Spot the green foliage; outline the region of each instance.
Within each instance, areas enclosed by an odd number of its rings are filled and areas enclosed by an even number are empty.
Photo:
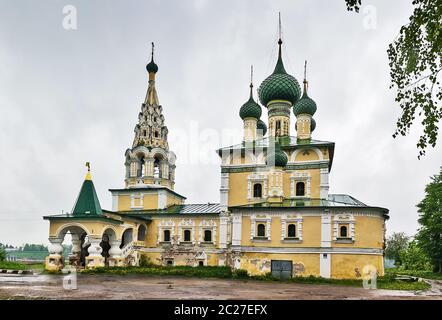
[[[102,273],[123,275],[128,274],[137,274],[153,275],[174,276],[197,277],[232,278],[232,273],[230,267],[206,266],[200,266],[196,267],[188,266],[156,266],[152,265],[145,267],[118,267],[102,268],[86,269],[81,271],[81,273],[90,274],[98,274]]]
[[[33,252],[38,251],[42,251],[47,252],[47,246],[45,246],[41,244],[30,244],[26,243],[22,247],[21,246],[19,250],[28,252],[31,251]]]
[[[3,247],[0,247],[0,262],[4,261],[6,258],[6,252]]]
[[[442,272],[442,168],[441,166],[439,174],[432,177],[430,183],[426,186],[424,199],[417,205],[419,214],[419,221],[421,227],[418,231],[416,238],[418,241],[420,247],[426,255],[430,258],[435,272]]]
[[[140,267],[145,267],[152,266],[152,263],[150,261],[149,257],[148,257],[145,255],[141,255],[139,265],[140,263]]]
[[[5,261],[1,261],[0,264],[0,269],[18,270],[25,270],[29,268],[26,265],[14,262]]]
[[[234,277],[232,278],[240,279],[244,279],[249,278],[247,270],[243,269],[238,269],[234,271],[232,276]]]
[[[396,123],[396,130],[392,137],[396,138],[399,134],[403,136],[407,135],[417,116],[422,118],[421,123],[424,129],[417,144],[419,152],[418,158],[424,155],[428,145],[435,146],[437,141],[439,123],[442,118],[442,84],[441,80],[442,62],[442,0],[411,0],[414,9],[408,24],[402,26],[397,37],[389,46],[387,51],[389,60],[391,83],[390,88],[396,88],[396,102],[398,102],[402,112]],[[358,12],[361,5],[361,0],[345,0],[349,11],[354,11]]]
[[[353,10],[358,13],[361,5],[361,0],[345,0],[346,2],[348,12],[349,11],[353,11]]]
[[[409,243],[406,249],[400,252],[401,264],[400,268],[406,270],[419,270],[426,271],[431,269],[431,265],[430,261],[428,257],[422,249],[418,246],[418,242],[414,240]]]
[[[386,243],[385,256],[389,259],[394,259],[396,265],[400,265],[401,263],[400,252],[401,251],[407,248],[408,243],[410,239],[404,232],[400,232],[398,233],[394,233],[389,237],[387,238]]]
[[[385,270],[386,274],[394,276],[401,275],[405,275],[412,276],[425,279],[442,280],[442,274],[440,273],[436,273],[429,271],[406,270],[404,270],[401,268],[393,268],[391,269],[387,269]]]

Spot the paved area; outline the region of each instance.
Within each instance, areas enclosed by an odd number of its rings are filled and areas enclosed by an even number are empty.
[[[244,280],[187,278],[177,277],[165,277],[138,275],[79,275],[77,281],[77,290],[67,290],[63,288],[63,277],[51,275],[14,275],[0,275],[0,299],[137,299],[272,299],[318,299],[322,300],[329,299],[442,299],[442,292],[437,287],[425,293],[419,292],[388,290],[368,290],[363,288],[331,285],[320,285],[285,283]]]

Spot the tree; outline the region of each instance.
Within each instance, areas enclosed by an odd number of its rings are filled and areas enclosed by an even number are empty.
[[[396,138],[399,134],[403,136],[407,135],[417,116],[422,118],[421,123],[424,129],[417,144],[419,152],[418,158],[424,155],[428,145],[435,147],[438,134],[438,125],[442,117],[442,85],[441,81],[442,61],[442,0],[412,0],[414,10],[409,19],[409,23],[401,27],[398,35],[389,46],[387,51],[389,60],[391,83],[390,88],[396,88],[396,99],[401,109],[401,114],[396,123],[396,130],[392,138]],[[345,0],[349,11],[359,12],[362,0]]]
[[[419,214],[419,218],[418,221],[421,227],[418,231],[416,238],[419,242],[419,245],[422,249],[430,258],[435,272],[442,272],[442,166],[438,175],[431,177],[431,182],[426,186],[424,199],[417,205]]]
[[[3,247],[4,246],[0,246],[0,262],[5,260],[6,258],[6,253]]]
[[[427,271],[431,270],[431,262],[429,258],[424,251],[420,248],[419,244],[416,240],[412,240],[414,241],[409,242],[405,250],[400,251],[401,263],[400,267],[406,270]]]
[[[399,265],[401,264],[401,260],[400,253],[401,251],[406,249],[409,241],[411,239],[403,232],[397,232],[399,233],[394,233],[389,237],[387,238],[386,245],[385,254],[386,258],[395,260],[395,265]]]

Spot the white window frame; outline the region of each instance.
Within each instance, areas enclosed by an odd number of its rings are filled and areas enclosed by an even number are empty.
[[[204,220],[200,222],[199,227],[199,231],[198,244],[204,243],[208,243],[204,241],[204,231],[206,230],[210,230],[212,233],[212,239],[211,243],[216,244],[216,238],[217,226],[216,221],[212,220]]]
[[[356,222],[353,214],[345,213],[343,214],[338,214],[334,216],[333,221],[334,222],[333,229],[333,239],[334,241],[338,241],[340,237],[340,232],[339,227],[340,225],[345,224],[349,226],[348,231],[347,229],[348,237],[346,237],[350,240],[355,241],[355,226]]]
[[[192,220],[194,219],[183,219],[179,222],[178,227],[178,238],[177,243],[180,244],[181,242],[185,242],[184,239],[184,230],[190,229],[191,231],[191,241],[189,241],[193,244],[195,244],[195,222]]]
[[[302,170],[304,171],[297,171],[292,174],[290,178],[290,182],[291,198],[301,199],[304,198],[310,198],[311,196],[311,178],[310,173],[306,170]],[[296,184],[299,182],[304,182],[305,184],[305,191],[304,196],[296,196]]]
[[[302,216],[298,214],[299,215],[282,215],[281,218],[281,240],[289,240],[291,239],[287,239],[288,233],[288,225],[291,224],[295,224],[296,226],[296,238],[294,239],[302,241],[303,237],[303,232],[302,234],[303,226],[303,218]]]
[[[248,193],[247,194],[247,198],[249,201],[257,199],[266,199],[267,197],[267,192],[268,186],[267,179],[267,175],[260,173],[254,173],[250,175],[249,175],[247,179],[248,181],[247,189]],[[258,183],[262,184],[262,196],[261,198],[257,198],[253,197],[253,185],[255,184]]]
[[[158,225],[157,244],[164,242],[164,230],[170,230],[170,243],[172,244],[174,243],[174,239],[175,233],[174,234],[175,228],[175,223],[170,219],[168,220],[161,220],[161,221]]]
[[[250,236],[251,240],[256,240],[255,237],[257,237],[257,225],[261,223],[265,225],[265,240],[271,240],[271,221],[272,219],[270,215],[260,216],[262,215],[253,215],[250,217],[251,221],[251,231]]]

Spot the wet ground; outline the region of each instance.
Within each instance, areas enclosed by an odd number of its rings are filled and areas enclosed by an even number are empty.
[[[442,294],[439,284],[434,284],[431,291],[423,292],[402,291],[390,290],[368,290],[361,287],[353,287],[330,285],[321,285],[269,282],[248,280],[210,279],[136,275],[79,275],[77,279],[77,290],[63,289],[63,276],[45,275],[0,275],[0,299],[138,299],[287,299],[291,300],[298,299],[436,299],[442,300]]]

